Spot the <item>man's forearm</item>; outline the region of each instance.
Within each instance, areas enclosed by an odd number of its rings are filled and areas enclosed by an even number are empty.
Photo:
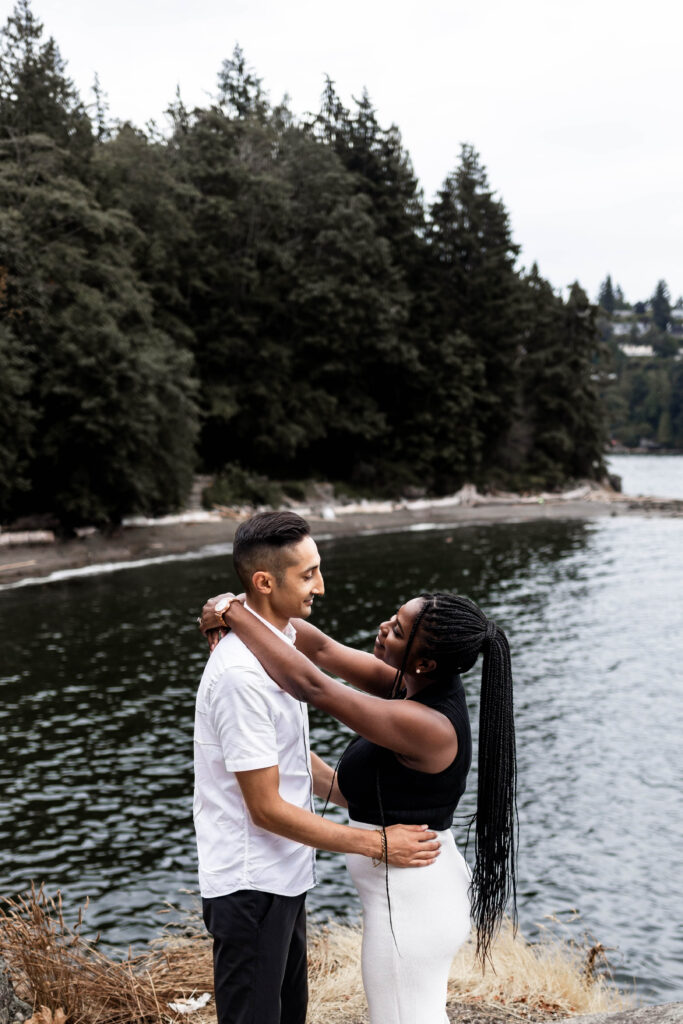
[[[436,833],[427,829],[427,825],[393,825],[384,830],[358,828],[339,824],[319,817],[310,811],[285,801],[279,794],[279,770],[277,765],[235,773],[248,811],[256,826],[303,844],[333,852],[353,853],[379,859],[385,856],[391,864],[401,867],[415,867],[426,866],[438,856],[439,844]]]
[[[352,853],[378,858],[382,856],[382,842],[379,832],[374,829],[365,830],[339,824],[322,818],[304,809],[280,799],[269,807],[251,815],[256,826],[306,845],[331,852]]]

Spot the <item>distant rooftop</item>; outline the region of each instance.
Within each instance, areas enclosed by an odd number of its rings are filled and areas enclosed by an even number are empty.
[[[619,346],[622,353],[628,357],[650,357],[654,355],[654,351],[652,345],[641,345],[624,343]]]

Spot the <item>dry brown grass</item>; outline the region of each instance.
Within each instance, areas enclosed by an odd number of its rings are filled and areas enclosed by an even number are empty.
[[[17,994],[36,1009],[43,1011],[41,1020],[58,1019],[60,1010],[64,1013],[69,1024],[132,1024],[167,1021],[176,1017],[167,1004],[179,997],[191,995],[196,984],[185,982],[187,965],[181,955],[176,965],[174,951],[152,950],[144,955],[116,961],[100,951],[95,944],[87,942],[80,935],[84,907],[80,910],[75,925],[70,926],[65,922],[60,894],[51,899],[42,888],[32,887],[30,895],[4,901],[0,909],[0,953],[8,963]],[[197,958],[193,957],[192,969],[198,968]]]
[[[609,983],[608,977],[597,972],[595,960],[601,948],[584,949],[550,938],[534,944],[527,943],[520,934],[514,937],[511,923],[506,923],[492,949],[492,964],[482,973],[471,941],[464,946],[454,961],[449,980],[449,1000],[499,1008],[504,1006],[523,1015],[531,1011],[551,1017],[614,1011],[630,1005],[631,1000]],[[366,1005],[360,975],[360,928],[334,925],[323,929],[313,936],[309,952],[309,970],[311,985],[309,1024],[334,1024],[365,1019]]]
[[[216,1022],[212,1004],[188,1018],[176,1015],[167,1004],[185,997],[213,991],[211,944],[198,915],[184,920],[179,934],[171,929],[143,955],[115,961],[81,938],[82,911],[72,928],[65,923],[59,894],[52,900],[40,887],[26,897],[6,901],[0,909],[0,952],[9,964],[18,994],[38,1010],[34,1024],[161,1024],[180,1019],[202,1024]],[[617,1010],[630,1002],[594,970],[598,946],[588,951],[550,939],[530,945],[507,924],[492,948],[493,969],[489,966],[483,976],[470,943],[465,946],[454,962],[449,985],[450,1000],[551,1016]],[[331,925],[314,932],[309,943],[310,1002],[308,1024],[350,1024],[366,1019],[366,1006],[360,974],[360,927]]]
[[[510,922],[506,922],[497,939],[492,952],[493,970],[489,966],[483,974],[475,957],[472,943],[467,943],[454,960],[449,979],[449,996],[462,1002],[481,1001],[488,1004],[522,1008],[527,1007],[564,1016],[616,1011],[631,1005],[631,998],[617,990],[610,981],[607,961],[603,958],[601,972],[596,961],[596,955],[602,952],[602,947],[584,948],[547,936],[537,943],[529,943],[519,933],[515,936]]]

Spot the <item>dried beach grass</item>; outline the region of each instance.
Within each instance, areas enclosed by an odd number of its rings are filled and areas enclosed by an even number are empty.
[[[146,954],[116,962],[80,936],[85,907],[80,909],[75,926],[71,927],[65,922],[60,892],[53,898],[48,896],[42,887],[33,886],[27,896],[4,900],[0,910],[0,953],[8,964],[17,995],[34,1007],[34,1016],[43,1021],[63,1019],[70,1024],[140,1024],[144,1022],[167,1022],[178,1017],[167,1005],[177,998],[191,995],[196,984],[184,985],[185,965],[181,962],[176,970],[171,956],[163,950],[153,950]]]
[[[180,928],[171,926],[146,954],[115,961],[81,938],[82,910],[73,929],[65,924],[60,894],[52,900],[40,886],[24,898],[6,900],[0,910],[0,953],[9,964],[18,995],[34,1007],[34,1024],[164,1024],[181,1019],[197,1024],[215,1024],[214,1002],[188,1017],[180,1017],[168,1004],[213,991],[211,943],[198,914],[183,917]],[[548,1018],[619,1010],[631,1002],[595,971],[595,961],[604,952],[598,945],[587,951],[550,937],[531,945],[506,922],[492,949],[492,964],[483,975],[471,943],[466,944],[455,959],[449,981],[449,1000],[510,1011],[523,1017],[530,1013]],[[361,927],[333,924],[314,931],[309,941],[310,1024],[354,1024],[368,1018],[360,971]]]
[[[596,955],[604,952],[599,945],[587,949],[546,935],[537,943],[528,943],[519,932],[514,936],[512,923],[506,920],[492,951],[493,971],[489,965],[483,975],[476,959],[472,942],[466,944],[454,960],[449,979],[449,997],[464,1002],[479,1002],[511,1008],[529,1008],[563,1016],[604,1012],[615,1012],[632,1004],[630,997],[620,992],[610,983],[607,960],[602,958],[606,974],[596,971]]]
[[[476,958],[474,944],[468,941],[454,960],[449,979],[449,1002],[474,1003],[500,1010],[501,1006],[525,1016],[528,1012],[553,1017],[616,1011],[630,1005],[631,1000],[613,987],[605,976],[595,972],[595,959],[603,952],[601,947],[595,946],[588,950],[548,937],[531,945],[519,933],[515,936],[510,922],[506,922],[492,948],[492,963],[483,974]],[[311,994],[308,1019],[311,1024],[338,1024],[365,1019],[366,1005],[360,974],[361,928],[333,924],[316,932],[309,944],[309,971]]]
[[[307,1021],[311,1024],[347,1024],[360,1018],[367,1010],[360,969],[361,939],[361,928],[338,924],[330,924],[313,932],[308,944],[309,984],[309,1005]]]

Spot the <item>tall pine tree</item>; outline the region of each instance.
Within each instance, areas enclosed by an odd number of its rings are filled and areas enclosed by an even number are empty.
[[[515,264],[518,248],[513,241],[507,212],[501,200],[497,199],[489,187],[486,173],[475,150],[469,145],[463,145],[459,167],[449,175],[431,208],[429,234],[434,325],[442,336],[459,332],[471,340],[478,359],[482,361],[484,378],[477,395],[475,413],[477,433],[481,439],[481,471],[487,476],[502,459],[507,435],[513,420],[517,388],[516,371],[520,338],[520,290]]]
[[[138,277],[130,255],[136,241],[136,230],[125,212],[102,210],[89,185],[94,137],[54,41],[41,42],[42,26],[34,19],[26,0],[21,1],[4,31],[0,51],[0,122],[4,127],[0,145],[0,262],[4,281],[2,313],[15,353],[15,364],[31,365],[30,388],[18,385],[36,420],[30,469],[31,496],[16,494],[10,508],[54,513],[65,525],[118,522],[127,511],[155,512],[178,506],[189,488],[194,460],[195,411],[190,357],[154,326],[149,293]]]

